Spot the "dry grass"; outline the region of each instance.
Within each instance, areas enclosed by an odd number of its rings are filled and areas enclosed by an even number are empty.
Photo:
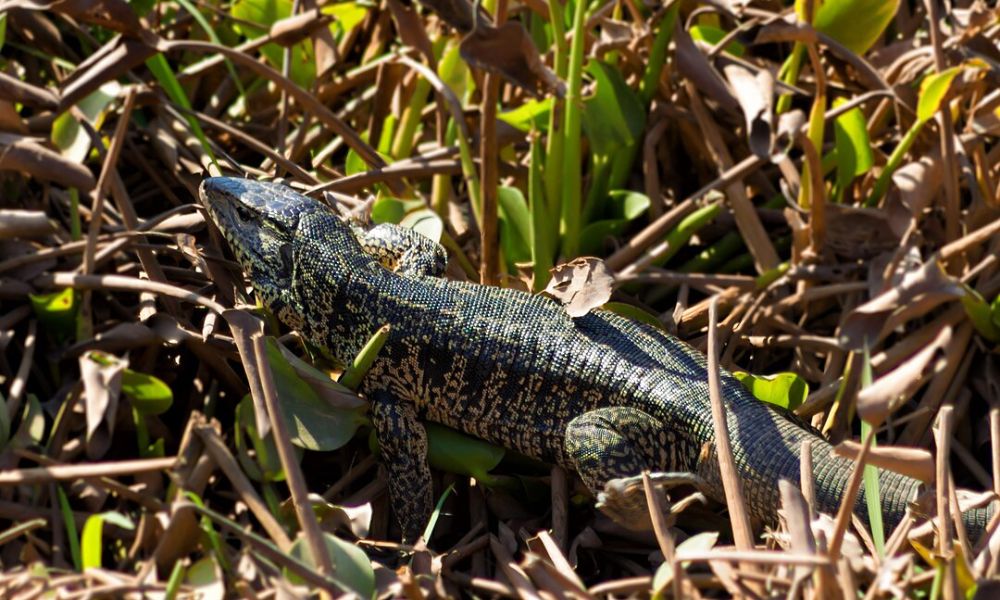
[[[778,2],[753,2],[733,13],[726,3],[596,3],[587,16],[557,2],[492,3],[491,10],[552,45],[535,51],[523,30],[467,21],[468,3],[428,3],[430,10],[386,0],[375,5],[294,3],[300,14],[252,28],[247,5],[165,0],[147,8],[114,0],[51,3],[10,0],[0,10],[6,33],[0,65],[0,387],[0,592],[4,597],[190,595],[264,597],[310,589],[334,597],[359,586],[347,563],[373,570],[378,595],[553,597],[957,597],[995,592],[1000,546],[996,523],[977,541],[955,519],[967,488],[997,493],[1000,457],[1000,171],[999,14],[981,2],[958,1],[946,16],[936,2],[903,3],[867,44],[848,37],[875,20],[875,9],[853,9],[847,27],[805,25]],[[363,434],[331,452],[294,449],[266,360],[261,327],[304,356],[298,336],[252,317],[253,292],[198,206],[197,186],[206,173],[284,178],[354,215],[406,209],[409,220],[439,223],[450,258],[448,276],[538,290],[545,287],[548,263],[584,247],[600,253],[620,284],[612,299],[643,308],[720,365],[758,373],[795,372],[813,389],[796,412],[834,440],[862,440],[839,448],[859,464],[841,512],[815,521],[810,463],[801,481],[781,486],[784,521],[768,529],[747,520],[735,477],[726,479],[729,506],[694,506],[676,493],[670,508],[646,480],[654,532],[628,533],[601,515],[571,473],[507,461],[499,473],[522,477],[515,491],[440,472],[436,490],[453,485],[428,544],[400,547],[379,470]],[[866,463],[928,480],[932,498],[884,540],[850,513]],[[498,118],[497,111],[539,106],[534,97],[562,97],[525,132]],[[607,198],[607,188],[640,191],[650,200],[626,218]],[[297,551],[322,548],[323,532],[335,532],[342,545],[316,568]],[[580,76],[575,54],[605,58],[608,71]],[[610,92],[594,81],[627,88],[575,118],[584,98]],[[774,75],[793,54],[802,64],[797,78]],[[256,433],[269,427],[275,444],[262,444]],[[610,229],[586,229],[601,219],[619,223]],[[519,230],[518,206],[534,226]],[[567,13],[552,33],[551,11]],[[528,200],[507,201],[513,187]],[[417,200],[401,208],[387,197]]]

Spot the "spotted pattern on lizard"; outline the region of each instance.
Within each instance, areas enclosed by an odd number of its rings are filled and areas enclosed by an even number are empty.
[[[552,299],[521,292],[441,279],[446,254],[439,246],[415,233],[384,226],[367,233],[346,224],[329,208],[280,185],[227,178],[214,178],[203,181],[200,197],[263,301],[280,319],[345,363],[351,360],[375,331],[387,323],[392,326],[386,344],[359,387],[370,401],[373,423],[388,474],[392,504],[407,540],[419,535],[431,511],[431,479],[426,457],[427,440],[422,421],[432,421],[574,471],[596,495],[612,483],[645,470],[688,473],[702,482],[707,495],[724,502],[714,443],[705,358],[683,342],[655,328],[601,310],[573,319]],[[801,442],[812,439],[817,509],[835,512],[854,463],[832,455],[830,444],[792,416],[754,399],[729,373],[722,373],[722,390],[734,455],[749,510],[758,518],[773,522],[779,502],[777,480],[798,482]],[[890,528],[897,523],[920,485],[914,480],[884,470],[880,473],[882,512]],[[962,515],[975,536],[983,528],[992,511],[978,508]],[[644,521],[635,507],[623,506],[625,521]],[[866,503],[862,492],[853,508],[866,519]]]

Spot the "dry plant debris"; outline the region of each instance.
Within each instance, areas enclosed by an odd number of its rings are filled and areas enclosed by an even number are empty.
[[[1000,490],[1000,12],[984,1],[827,0],[639,3],[632,1],[376,1],[2,0],[0,4],[0,590],[2,596],[261,597],[290,594],[431,597],[991,597],[999,589],[1000,535],[996,523],[977,541],[954,518],[962,507],[990,502]],[[835,441],[859,466],[844,506],[879,467],[926,480],[929,495],[895,531],[812,510],[811,465],[802,464],[803,480],[782,485],[782,522],[750,523],[734,494],[729,511],[673,489],[669,502],[645,475],[652,533],[628,533],[601,515],[571,474],[507,457],[502,450],[436,430],[441,503],[430,538],[416,547],[401,547],[368,438],[364,401],[351,391],[365,368],[365,353],[340,373],[255,306],[254,296],[198,205],[197,185],[209,173],[284,179],[356,219],[401,223],[443,243],[450,256],[448,276],[542,291],[554,264],[599,255],[618,286],[605,307],[655,324],[710,352],[712,363],[757,374],[741,376],[757,395],[791,409]],[[607,300],[609,275],[592,278],[592,259],[563,268],[584,275],[549,288],[569,288],[583,313]]]

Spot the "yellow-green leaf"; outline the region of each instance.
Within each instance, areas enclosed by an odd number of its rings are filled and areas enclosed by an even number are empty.
[[[961,70],[961,67],[953,67],[944,71],[930,75],[922,81],[917,109],[917,122],[925,123],[931,119],[941,107],[955,78]]]
[[[787,372],[764,376],[757,376],[737,371],[732,374],[758,399],[793,411],[804,402],[809,392],[808,384],[797,374]]]
[[[828,35],[859,55],[866,53],[882,35],[898,9],[899,0],[825,0],[820,5],[813,18],[813,26],[818,30]],[[804,2],[813,0],[796,0],[796,10],[801,18],[804,13]]]

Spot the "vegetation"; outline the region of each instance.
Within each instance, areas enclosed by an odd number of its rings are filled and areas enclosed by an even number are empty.
[[[61,2],[10,0],[0,5],[0,560],[0,594],[265,596],[306,587],[323,596],[596,596],[969,597],[995,590],[1000,543],[996,523],[977,541],[952,520],[962,507],[991,500],[1000,489],[1000,85],[1000,12],[977,0],[946,3],[860,0],[653,3],[509,0],[291,2],[287,0],[105,0]],[[926,480],[931,494],[895,532],[840,517],[811,521],[809,490],[783,489],[785,522],[742,532],[740,506],[690,506],[689,489],[671,489],[669,507],[647,487],[654,532],[628,532],[610,523],[571,475],[440,428],[432,430],[431,459],[439,469],[440,508],[417,547],[400,546],[369,435],[365,400],[352,392],[385,337],[376,336],[352,365],[334,365],[263,310],[198,205],[197,185],[207,174],[280,178],[358,219],[403,224],[441,242],[450,256],[448,276],[554,294],[573,311],[611,309],[665,328],[699,348],[724,348],[718,359],[762,399],[793,409],[858,461],[858,484],[877,508],[879,468],[899,470]]]

